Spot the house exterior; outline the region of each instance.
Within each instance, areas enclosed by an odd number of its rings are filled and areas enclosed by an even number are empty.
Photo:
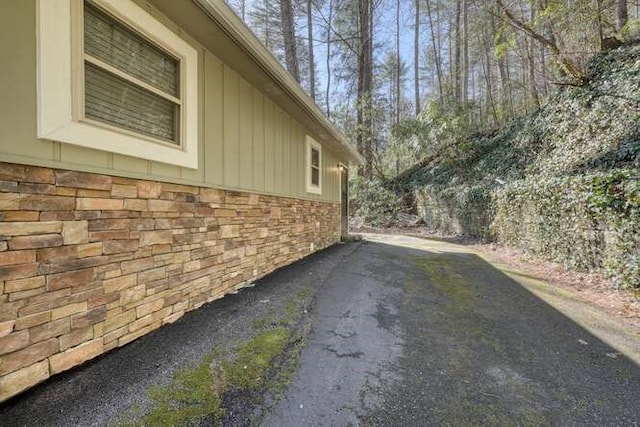
[[[6,59],[0,69],[0,350],[0,402],[50,377],[134,340],[227,293],[318,250],[338,242],[345,231],[347,168],[363,159],[222,0],[0,0],[0,50]]]

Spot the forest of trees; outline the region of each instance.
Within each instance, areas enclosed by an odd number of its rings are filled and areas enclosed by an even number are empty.
[[[588,81],[585,62],[596,52],[612,48],[640,34],[640,0],[228,0],[230,5],[332,119],[358,147],[367,161],[358,174],[362,181],[390,179],[439,148],[469,132],[487,131],[536,109],[553,90],[562,85],[581,85]]]

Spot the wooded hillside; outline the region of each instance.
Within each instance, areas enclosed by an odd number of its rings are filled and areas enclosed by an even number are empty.
[[[635,43],[596,56],[585,70],[589,82],[580,87],[564,86],[538,110],[494,132],[471,135],[443,148],[433,156],[398,177],[394,182],[399,190],[416,196],[416,204],[427,225],[438,231],[489,239],[521,248],[583,270],[603,270],[624,286],[640,287],[640,44]]]

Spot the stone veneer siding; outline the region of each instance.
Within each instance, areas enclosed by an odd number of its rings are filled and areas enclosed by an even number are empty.
[[[0,402],[56,374],[129,342],[179,318],[186,312],[197,308],[306,255],[335,243],[340,239],[339,204],[304,200],[43,168],[0,163]]]

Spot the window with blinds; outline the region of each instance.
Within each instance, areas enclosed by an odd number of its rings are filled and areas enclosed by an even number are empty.
[[[180,62],[172,56],[89,2],[85,0],[84,15],[84,95],[84,106],[85,118],[108,124],[180,146],[180,112],[181,106],[179,76]]]
[[[143,9],[133,0],[34,0],[37,6],[37,80],[37,134],[39,138],[101,151],[192,169],[200,168],[198,151],[199,137],[199,56],[197,48],[184,32],[179,34],[153,15],[154,8]]]

